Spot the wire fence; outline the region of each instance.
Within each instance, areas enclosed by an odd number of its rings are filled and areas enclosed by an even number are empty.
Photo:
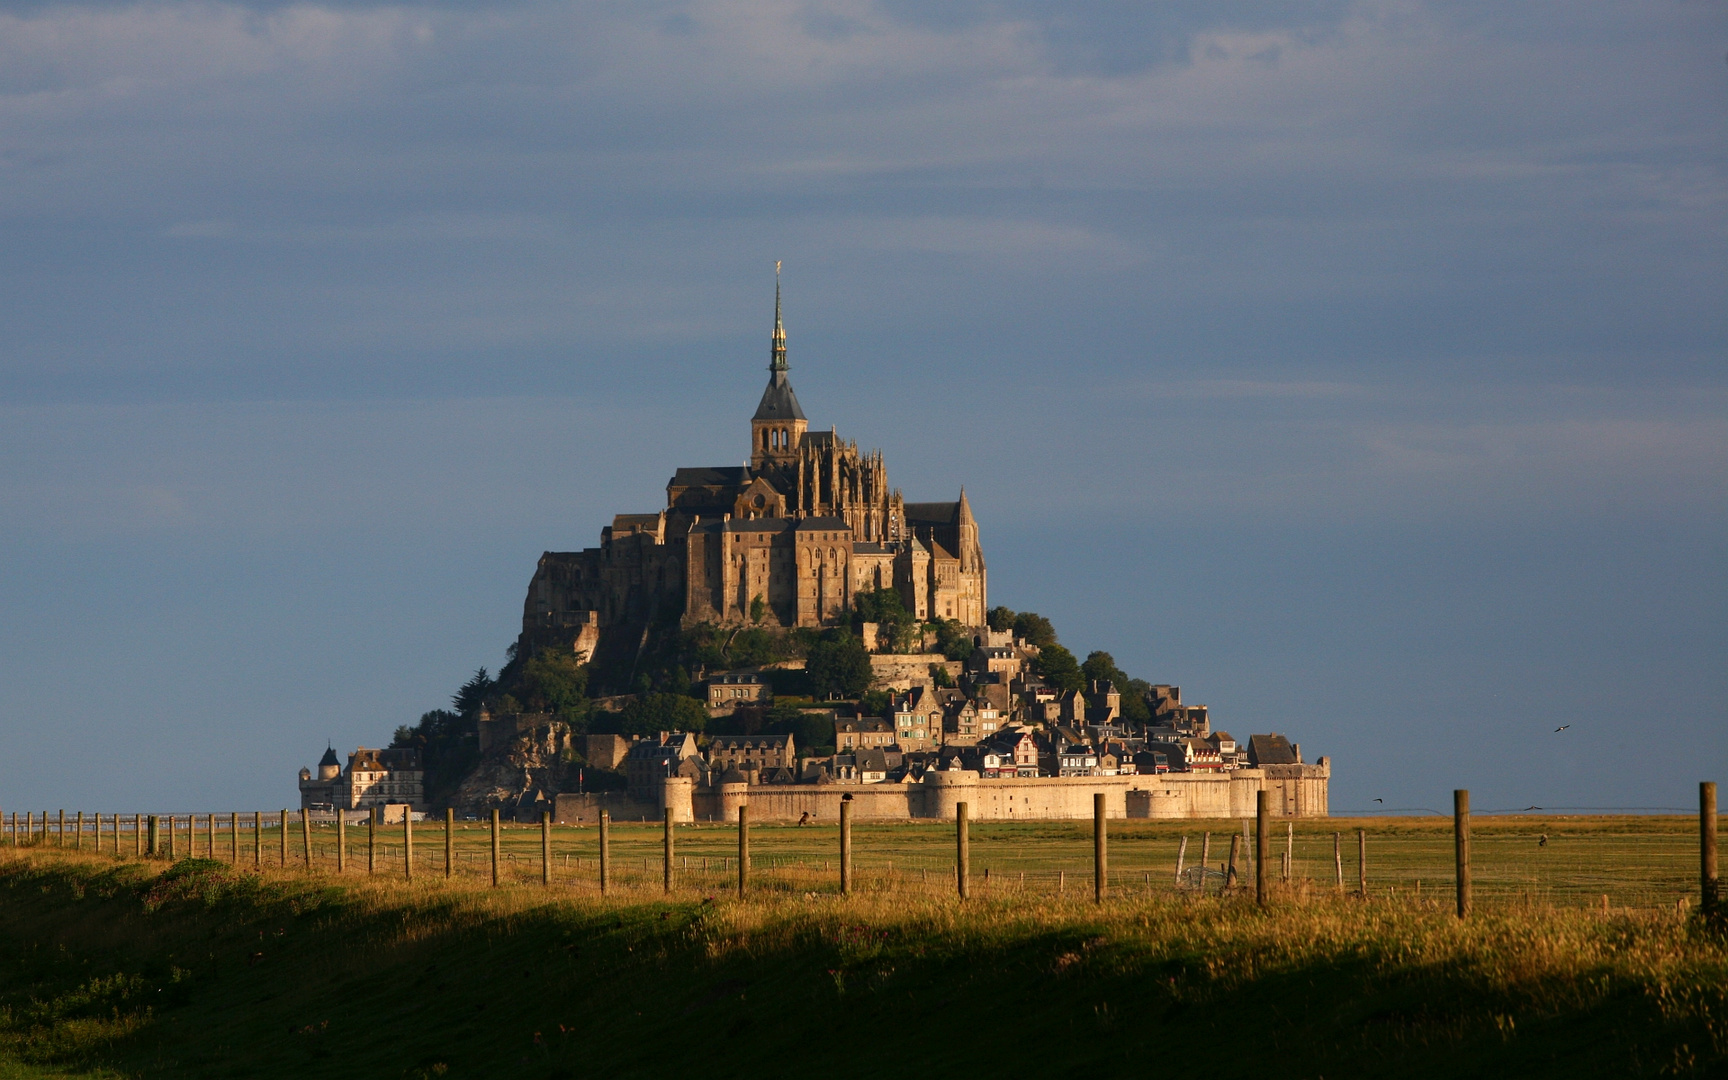
[[[0,814],[0,847],[84,851],[126,858],[213,859],[245,868],[518,886],[543,885],[578,893],[601,892],[601,830],[594,825],[436,820],[385,824],[367,816],[356,822],[287,811],[133,815],[25,811]],[[1453,819],[1430,818],[1168,821],[1110,819],[1102,885],[1108,897],[1244,896],[1259,882],[1274,895],[1364,895],[1383,901],[1450,904],[1460,867]],[[1535,904],[1643,909],[1712,902],[1715,839],[1702,808],[1699,815],[1482,817],[1471,824],[1468,864],[1473,901],[1478,907]],[[1094,899],[1100,879],[1093,821],[970,822],[964,864],[958,851],[956,822],[860,822],[850,828],[851,889],[940,896],[1013,897]],[[735,892],[739,886],[737,824],[619,822],[607,827],[605,891],[632,896]],[[746,888],[766,894],[825,894],[841,890],[840,824],[807,825],[752,823]],[[1264,867],[1255,863],[1260,831],[1266,832]]]

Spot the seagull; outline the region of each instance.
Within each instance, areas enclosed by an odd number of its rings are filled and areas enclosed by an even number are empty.
[[[1567,724],[1566,725],[1562,725],[1553,730],[1557,733],[1566,730],[1572,725]]]
[[[1383,803],[1384,800],[1380,798],[1375,798],[1377,799],[1372,800],[1378,803]]]
[[[1533,810],[1539,810],[1543,809],[1542,807],[1533,805],[1525,808],[1525,812]]]

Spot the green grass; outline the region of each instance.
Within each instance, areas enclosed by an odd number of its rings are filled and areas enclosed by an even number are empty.
[[[1473,824],[1473,871],[1477,904],[1599,907],[1606,895],[1613,910],[1670,907],[1697,889],[1697,823],[1695,817],[1478,817]],[[1333,835],[1339,834],[1345,887],[1357,887],[1357,828],[1368,832],[1368,881],[1371,895],[1442,899],[1452,887],[1454,858],[1450,818],[1308,819],[1292,824],[1292,880],[1319,892],[1336,886]],[[970,830],[972,883],[977,891],[1053,897],[1091,884],[1091,822],[974,822]],[[1238,821],[1161,822],[1116,820],[1109,822],[1112,887],[1149,894],[1180,894],[1173,875],[1181,837],[1189,838],[1184,865],[1191,870],[1200,860],[1203,833],[1212,833],[1206,889],[1216,891]],[[913,889],[923,881],[937,894],[948,891],[956,856],[952,822],[859,823],[854,828],[854,863],[862,887]],[[834,890],[839,842],[835,822],[803,827],[777,823],[752,825],[754,880],[765,888],[794,892]],[[730,825],[700,823],[677,828],[674,866],[680,883],[694,889],[723,890],[735,879],[736,829]],[[662,830],[658,823],[620,823],[612,825],[613,880],[623,889],[660,890]],[[553,874],[561,887],[576,891],[597,889],[597,829],[562,825],[553,829]],[[540,826],[505,825],[502,834],[502,876],[506,881],[537,882],[540,876]],[[464,821],[454,831],[457,877],[490,881],[489,825]],[[416,873],[437,877],[443,874],[443,826],[440,822],[415,827]],[[402,826],[379,829],[375,855],[377,874],[402,875]],[[334,826],[312,829],[314,867],[330,873],[337,862]],[[366,827],[348,826],[348,874],[366,876]],[[283,860],[279,829],[265,828],[262,838],[263,865],[274,868]],[[1269,870],[1281,875],[1285,825],[1274,823]],[[299,827],[290,826],[287,866],[304,866]],[[225,860],[233,848],[225,829],[216,838],[215,855]],[[250,829],[242,830],[241,863],[252,864]],[[196,852],[207,854],[210,842],[201,821]],[[177,851],[187,853],[187,837],[182,824]],[[121,840],[127,853],[134,847],[129,832]]]
[[[1089,876],[1090,829],[1064,824],[974,827],[974,898],[963,904],[950,897],[951,826],[860,826],[861,892],[847,899],[832,893],[833,830],[757,827],[752,844],[761,859],[808,865],[757,870],[761,891],[742,903],[717,887],[726,874],[659,896],[658,830],[617,826],[617,862],[650,858],[650,872],[604,899],[592,887],[592,868],[572,865],[552,891],[529,883],[487,888],[483,861],[451,883],[430,872],[408,885],[396,875],[237,869],[215,860],[141,863],[85,853],[0,849],[0,1077],[239,1076],[480,1077],[855,1075],[944,1067],[959,1074],[1094,1076],[1178,1070],[1210,1076],[1718,1076],[1728,1069],[1728,945],[1677,909],[1666,888],[1628,884],[1697,866],[1677,824],[1619,819],[1550,823],[1548,844],[1532,864],[1516,827],[1478,842],[1508,844],[1508,882],[1463,926],[1448,912],[1450,876],[1436,871],[1418,900],[1412,883],[1451,856],[1448,833],[1422,822],[1374,822],[1369,864],[1385,868],[1365,902],[1330,889],[1331,822],[1297,833],[1298,865],[1321,863],[1327,874],[1299,873],[1266,913],[1242,897],[1199,896],[1132,876],[1173,870],[1174,838],[1197,827],[1113,823],[1114,896],[1100,909],[1072,879],[1067,896],[1018,882],[1018,874]],[[680,830],[678,857],[727,858],[736,834],[721,827]],[[1611,915],[1569,897],[1598,889],[1604,868],[1645,906],[1616,903]],[[538,829],[506,831],[521,876],[537,878]],[[590,856],[594,830],[560,830],[558,855]],[[458,831],[463,853],[485,851],[484,830]],[[442,837],[420,849],[435,868]]]

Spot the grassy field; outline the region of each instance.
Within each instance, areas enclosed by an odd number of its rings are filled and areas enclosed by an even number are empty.
[[[1668,907],[1697,892],[1697,820],[1691,817],[1477,817],[1473,823],[1473,874],[1478,905],[1601,906],[1604,895],[1613,910]],[[1450,818],[1320,819],[1273,825],[1268,872],[1282,879],[1284,851],[1291,851],[1291,883],[1315,893],[1335,888],[1340,864],[1348,891],[1358,886],[1356,829],[1367,831],[1369,892],[1383,898],[1444,899],[1453,885],[1454,853]],[[976,893],[1049,897],[1092,887],[1092,841],[1090,821],[1034,823],[976,822],[970,826],[972,887]],[[1117,891],[1177,895],[1202,887],[1195,871],[1210,833],[1205,890],[1218,891],[1232,833],[1243,833],[1246,822],[1225,820],[1170,822],[1114,820],[1109,823],[1111,884]],[[853,865],[862,890],[951,891],[956,850],[952,822],[855,824]],[[751,827],[754,881],[764,888],[795,892],[834,890],[838,883],[838,828],[834,822],[813,825],[757,824]],[[727,890],[735,880],[736,830],[733,825],[679,825],[675,835],[674,871],[680,886],[697,891]],[[662,825],[619,822],[611,827],[612,879],[621,889],[659,892],[662,887]],[[553,877],[562,889],[597,891],[598,836],[595,827],[553,826]],[[540,881],[541,838],[539,825],[503,826],[501,876],[510,881]],[[490,882],[490,825],[463,821],[454,830],[456,876]],[[420,875],[443,875],[443,823],[415,826],[415,866]],[[376,874],[403,875],[402,826],[379,828],[373,857]],[[312,827],[314,867],[328,874],[336,869],[335,826]],[[367,828],[347,827],[348,874],[367,874]],[[280,829],[267,826],[260,835],[263,866],[278,866],[283,860]],[[304,867],[302,841],[297,825],[290,825],[286,866]],[[221,815],[213,855],[226,861],[236,848]],[[253,837],[246,827],[238,844],[241,865],[252,865]],[[198,855],[212,854],[207,825],[201,816],[195,842]],[[1181,885],[1174,872],[1182,837],[1188,837]],[[177,853],[185,855],[191,844],[183,822],[177,833]],[[119,837],[122,852],[136,847],[129,831]],[[101,850],[112,850],[115,836],[105,830]],[[1334,862],[1334,835],[1338,834],[1341,859]],[[94,835],[84,836],[85,849],[95,848]]]
[[[1728,944],[1675,905],[1696,872],[1696,836],[1680,818],[1479,822],[1477,859],[1492,882],[1477,917],[1462,926],[1450,913],[1450,823],[1402,820],[1342,823],[1370,829],[1370,896],[1366,901],[1332,889],[1332,822],[1297,829],[1294,879],[1264,913],[1243,897],[1175,888],[1174,847],[1186,830],[1193,861],[1204,826],[1112,822],[1113,895],[1103,908],[1090,903],[1090,827],[1078,824],[974,826],[972,900],[951,897],[952,826],[861,826],[855,831],[861,891],[848,899],[833,893],[834,829],[756,826],[752,838],[760,890],[741,902],[725,891],[736,833],[721,826],[680,829],[675,860],[683,884],[661,896],[658,828],[616,825],[613,842],[622,888],[602,899],[593,885],[594,829],[560,828],[555,847],[556,889],[538,886],[538,828],[506,829],[508,884],[489,889],[486,859],[461,859],[453,882],[441,877],[442,830],[420,830],[418,880],[365,872],[365,828],[353,829],[350,872],[340,880],[322,855],[315,874],[206,859],[149,862],[55,849],[0,849],[0,1077],[192,1076],[531,1077],[840,1074],[937,1067],[972,1074],[1119,1075],[1176,1068],[1218,1076],[1718,1076],[1728,1072]],[[474,825],[456,832],[460,854],[485,856],[489,835]]]

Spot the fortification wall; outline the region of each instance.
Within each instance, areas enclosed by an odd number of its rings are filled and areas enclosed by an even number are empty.
[[[872,670],[872,689],[905,691],[915,686],[933,686],[930,669],[933,664],[943,666],[947,671],[951,682],[957,680],[963,666],[961,661],[947,661],[940,653],[899,654],[871,653],[870,658]]]
[[[697,820],[735,821],[739,803],[748,805],[751,819],[764,821],[797,820],[807,812],[816,820],[837,821],[843,796],[852,795],[854,820],[905,820],[922,815],[915,808],[923,803],[923,784],[884,783],[864,785],[722,785],[725,790],[697,789],[694,808]]]
[[[615,819],[626,820],[643,815],[658,821],[662,805],[673,805],[678,820],[733,821],[739,805],[749,805],[752,821],[796,820],[806,813],[818,820],[836,820],[843,796],[851,794],[856,820],[954,820],[958,803],[966,802],[972,820],[1038,820],[1091,818],[1094,792],[1105,794],[1107,816],[1160,819],[1252,817],[1256,810],[1256,793],[1263,788],[1272,793],[1270,811],[1278,817],[1326,817],[1329,762],[1323,758],[1318,764],[1244,769],[1215,774],[1191,773],[1102,777],[981,778],[977,773],[957,770],[930,774],[920,784],[724,785],[718,788],[692,787],[676,778],[657,806],[611,810]],[[577,796],[559,796],[559,821],[565,820],[565,801]],[[569,820],[598,820],[599,806],[587,817]]]
[[[554,821],[560,823],[596,823],[603,811],[616,821],[662,821],[666,809],[672,809],[674,822],[687,823],[697,819],[693,816],[697,789],[693,779],[686,777],[670,777],[657,782],[649,799],[629,792],[609,792],[590,794],[561,793],[556,796],[553,808]]]

